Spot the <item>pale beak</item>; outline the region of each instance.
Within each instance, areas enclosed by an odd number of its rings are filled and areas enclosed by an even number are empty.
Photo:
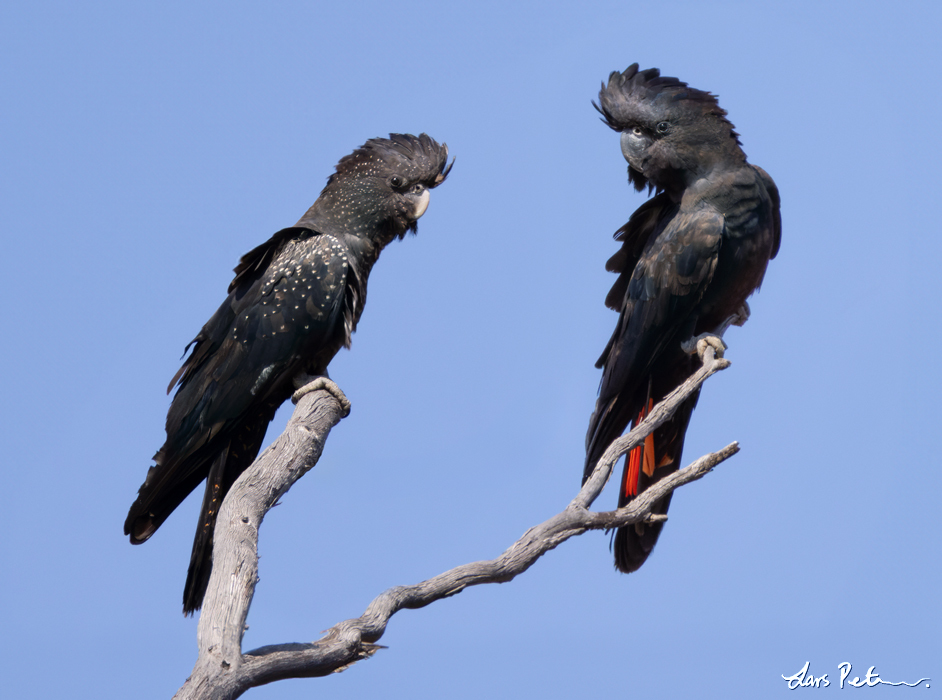
[[[423,191],[416,201],[414,211],[414,220],[418,220],[425,212],[428,206],[430,199],[430,193],[427,188],[423,188]]]

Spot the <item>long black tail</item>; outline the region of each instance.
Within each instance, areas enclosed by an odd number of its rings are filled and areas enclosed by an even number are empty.
[[[653,440],[649,439],[627,456],[621,483],[618,504],[621,508],[657,481],[678,470],[680,466],[686,430],[699,395],[698,391],[680,406],[672,419],[653,432]],[[664,523],[659,522],[650,524],[638,523],[618,528],[613,541],[615,567],[626,574],[635,571],[643,565],[653,549],[663,528]],[[655,503],[652,513],[666,515],[670,505],[672,493]],[[653,470],[636,467],[632,470],[632,457],[637,465],[650,464]],[[644,454],[645,449],[653,451],[653,456]],[[632,478],[637,479],[635,487],[630,483]]]
[[[264,440],[267,427],[274,414],[274,410],[267,410],[253,420],[247,420],[243,422],[239,431],[222,448],[211,465],[207,479],[183,595],[183,613],[190,616],[201,607],[209,581],[212,568],[214,533],[219,509],[235,481],[254,461]]]
[[[230,450],[228,444],[219,454],[213,463],[206,481],[204,496],[200,512],[200,517],[195,536],[183,596],[183,610],[185,615],[190,615],[201,607],[210,576],[212,564],[213,536],[219,508],[231,484],[225,484],[226,468]]]
[[[130,507],[124,526],[124,532],[129,538],[132,544],[141,544],[149,539],[176,508],[203,480],[206,468],[200,465],[211,458],[202,453],[191,457],[182,465],[165,452],[165,445],[153,458],[158,463],[151,467],[134,503]]]

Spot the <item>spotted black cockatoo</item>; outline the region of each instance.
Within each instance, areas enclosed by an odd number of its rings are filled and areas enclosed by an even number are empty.
[[[606,124],[621,134],[621,150],[629,165],[628,178],[638,192],[646,188],[656,194],[639,207],[614,237],[623,244],[605,266],[619,275],[606,299],[607,306],[620,312],[617,326],[596,366],[604,369],[597,402],[587,431],[585,481],[606,449],[630,424],[640,422],[654,405],[695,372],[700,362],[681,345],[702,334],[721,335],[731,322],[741,326],[748,314],[747,298],[760,287],[768,263],[779,251],[781,228],[778,190],[766,171],[747,162],[736,132],[714,96],[652,69],[639,71],[636,63],[621,73],[613,72],[600,91],[598,108]],[[679,467],[686,429],[700,392],[685,401],[670,421],[658,429],[628,455],[620,487],[619,507]],[[617,530],[614,540],[615,566],[626,574],[640,568],[656,543],[662,523],[628,525]],[[671,500],[669,495],[655,506],[654,513],[666,514]]]
[[[227,298],[191,343],[193,350],[167,388],[179,384],[166,419],[167,440],[157,453],[123,527],[133,545],[146,541],[190,492],[206,479],[206,486],[184,591],[184,613],[190,614],[201,606],[210,574],[214,524],[218,509],[236,478],[255,460],[276,409],[294,392],[293,380],[300,375],[326,375],[329,362],[342,346],[348,348],[365,304],[369,272],[386,244],[413,231],[429,203],[429,190],[441,184],[448,174],[447,147],[426,136],[391,134],[389,139],[375,138],[340,160],[316,202],[294,226],[282,230],[240,259]]]

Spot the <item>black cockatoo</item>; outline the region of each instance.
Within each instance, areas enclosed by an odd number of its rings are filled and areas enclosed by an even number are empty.
[[[158,452],[125,522],[124,531],[134,545],[146,541],[190,492],[206,478],[206,486],[184,592],[184,612],[188,614],[200,608],[209,578],[214,526],[219,506],[236,478],[255,460],[276,409],[294,392],[293,380],[299,375],[326,375],[328,364],[341,347],[348,347],[366,302],[367,278],[382,249],[393,239],[414,231],[429,202],[429,190],[442,183],[450,170],[447,147],[426,136],[391,134],[389,139],[375,138],[340,160],[316,202],[294,226],[282,230],[241,258],[224,302],[191,343],[193,350],[167,388],[179,384],[166,419],[167,440]]]
[[[714,95],[693,88],[673,77],[662,77],[658,69],[639,70],[636,63],[620,73],[614,71],[599,93],[599,109],[606,124],[621,134],[621,150],[628,163],[628,178],[638,192],[646,188],[656,194],[639,207],[614,237],[623,243],[605,268],[619,275],[606,299],[607,306],[620,312],[617,326],[596,366],[604,369],[597,402],[588,426],[584,480],[589,476],[605,450],[629,425],[644,418],[651,407],[694,373],[699,363],[687,341],[706,333],[721,336],[730,323],[742,324],[748,315],[747,297],[760,287],[768,263],[778,252],[781,234],[780,201],[776,185],[764,170],[747,162],[736,132]],[[628,455],[620,487],[619,508],[657,480],[679,469],[686,429],[698,397],[696,393],[664,424]],[[632,525],[618,529],[614,539],[615,566],[624,573],[635,571],[644,563],[658,539],[661,523]],[[666,514],[670,501],[669,495],[654,508],[656,513]]]

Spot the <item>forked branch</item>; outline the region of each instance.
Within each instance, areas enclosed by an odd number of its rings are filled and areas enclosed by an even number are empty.
[[[568,539],[589,530],[607,529],[665,517],[650,514],[655,503],[674,489],[698,479],[740,449],[735,442],[656,482],[625,507],[611,512],[588,511],[610,476],[615,462],[664,422],[708,377],[730,365],[710,349],[704,354],[702,368],[661,402],[631,433],[612,442],[577,496],[564,511],[529,530],[496,559],[461,565],[419,584],[392,588],[375,598],[361,617],[336,624],[317,642],[267,646],[242,654],[241,645],[247,613],[257,580],[257,531],[265,514],[296,480],[316,464],[331,428],[340,420],[344,409],[333,393],[321,388],[302,395],[283,435],[235,482],[220,511],[216,527],[213,568],[198,629],[199,657],[193,672],[175,698],[236,698],[248,689],[282,679],[321,676],[337,672],[375,653],[390,617],[404,608],[419,608],[459,592],[469,586],[510,581],[528,569],[539,557]]]

